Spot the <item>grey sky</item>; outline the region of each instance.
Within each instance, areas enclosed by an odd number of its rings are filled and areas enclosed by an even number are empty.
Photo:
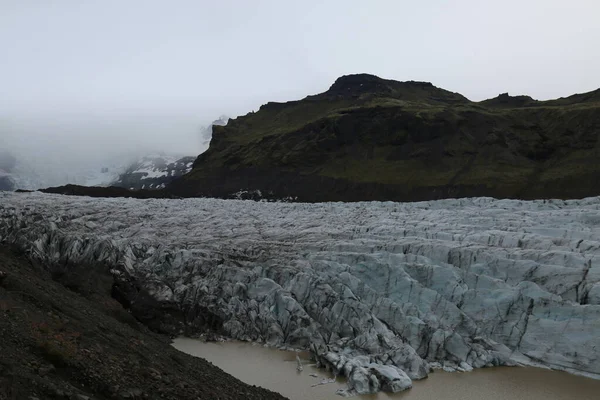
[[[59,135],[71,129],[82,135],[151,137],[157,144],[179,134],[191,141],[197,126],[223,114],[242,115],[269,101],[287,101],[326,90],[336,77],[349,73],[366,72],[397,80],[425,80],[478,101],[505,92],[530,95],[541,100],[600,88],[600,2],[596,0],[453,0],[387,0],[307,0],[299,1],[277,0],[163,0],[0,0],[0,124],[6,138],[17,124],[20,132],[35,131],[40,134]]]

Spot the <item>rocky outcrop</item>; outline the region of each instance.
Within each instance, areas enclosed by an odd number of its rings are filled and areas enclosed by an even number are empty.
[[[512,97],[507,94],[482,102],[471,102],[462,95],[441,89],[427,82],[398,82],[364,74],[342,76],[324,93],[285,103],[266,103],[258,111],[230,120],[226,126],[214,126],[210,148],[197,158],[190,173],[172,183],[168,190],[177,196],[234,198],[238,192],[254,193],[259,190],[268,199],[296,198],[300,201],[414,201],[481,196],[528,199],[547,198],[578,198],[599,195],[600,164],[596,162],[600,154],[600,90],[551,101],[536,101],[527,96]]]
[[[511,96],[507,93],[503,93],[492,99],[485,100],[479,103],[480,104],[490,108],[504,108],[511,109],[509,108],[531,107],[540,106],[539,101],[535,100],[529,96],[524,95],[516,96]]]
[[[431,367],[457,371],[496,365],[535,364],[597,377],[600,372],[600,197],[574,201],[519,201],[484,198],[413,203],[289,204],[206,199],[154,200],[76,198],[32,193],[2,195],[0,206],[0,240],[26,250],[31,256],[60,267],[73,262],[106,265],[119,285],[129,307],[143,309],[155,301],[150,309],[163,331],[191,334],[208,326],[233,338],[301,349],[310,349],[319,363],[349,378],[349,393],[406,389],[409,379],[425,378]]]
[[[226,126],[230,118],[225,115],[221,115],[218,119],[214,120],[210,125],[206,126],[200,128],[200,138],[204,149],[208,149],[213,133],[213,126]]]

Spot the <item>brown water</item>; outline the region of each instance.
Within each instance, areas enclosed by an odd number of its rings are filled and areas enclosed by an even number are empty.
[[[380,400],[388,399],[397,400],[508,400],[600,400],[600,381],[556,371],[534,368],[503,367],[480,369],[467,373],[449,373],[438,371],[431,374],[428,379],[413,382],[413,388],[405,392],[394,394],[381,393],[374,395],[353,397],[357,399]],[[278,350],[241,342],[208,343],[186,338],[175,339],[173,346],[183,352],[204,358],[246,383],[261,386],[280,393],[292,400],[339,400],[343,398],[335,394],[337,389],[346,387],[345,382],[340,378],[334,383],[312,387],[323,379],[331,378],[326,371],[309,365],[309,361],[303,361],[305,369],[301,372],[296,371],[296,353]],[[309,375],[317,373],[318,379]],[[301,358],[307,357],[304,353]]]

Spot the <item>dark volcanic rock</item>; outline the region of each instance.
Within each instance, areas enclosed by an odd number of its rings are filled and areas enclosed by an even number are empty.
[[[356,74],[343,76],[337,79],[327,92],[316,96],[325,98],[338,97],[359,98],[366,95],[383,97],[392,99],[407,100],[424,99],[430,102],[461,103],[469,103],[468,99],[459,94],[450,92],[436,87],[429,82],[422,82],[414,81],[400,82],[392,80],[386,80],[370,74]]]
[[[200,130],[200,138],[204,146],[208,147],[212,138],[213,132],[213,126],[226,126],[230,118],[222,114],[218,119],[214,120],[209,126],[203,127]]]
[[[42,189],[39,191],[47,193],[79,196],[100,197],[127,197],[144,199],[145,198],[172,198],[176,197],[163,191],[164,190],[130,190],[119,187],[91,187],[75,185],[66,185],[64,186]]]
[[[328,95],[340,95],[344,96],[349,95],[358,95],[369,92],[372,93],[378,93],[384,95],[392,95],[392,90],[386,81],[375,76],[367,74],[357,74],[355,75],[350,75],[341,77],[337,79],[328,91]]]
[[[0,399],[124,399],[220,399],[224,400],[245,399],[284,399],[278,394],[240,382],[204,360],[186,355],[171,347],[169,338],[150,331],[110,296],[113,279],[105,267],[73,265],[61,272],[57,265],[48,269],[5,247],[0,247],[0,268],[5,277],[0,284]]]
[[[495,98],[486,100],[480,103],[481,104],[487,107],[495,107],[514,108],[532,106],[536,106],[539,102],[533,99],[529,96],[511,96],[507,93],[503,93]]]

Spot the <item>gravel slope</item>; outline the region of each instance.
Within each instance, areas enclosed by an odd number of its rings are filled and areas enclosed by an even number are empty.
[[[54,274],[55,282],[45,267],[5,246],[0,246],[0,361],[0,399],[68,399],[75,400],[98,399],[241,399],[285,399],[279,395],[260,388],[248,386],[204,360],[186,355],[172,348],[167,337],[152,333],[110,297],[112,277],[93,267],[71,266],[69,275]]]

